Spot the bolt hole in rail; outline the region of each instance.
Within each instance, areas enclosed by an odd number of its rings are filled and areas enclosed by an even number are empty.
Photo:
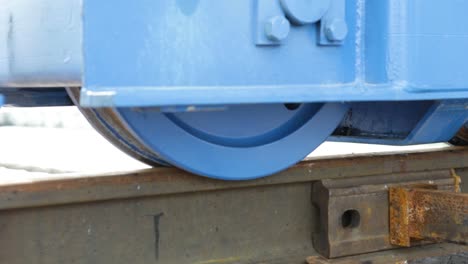
[[[402,145],[452,141],[458,144],[465,144],[468,113],[468,34],[468,1],[418,0],[237,0],[163,0],[159,1],[93,0],[0,0],[2,7],[0,11],[0,92],[5,106],[35,106],[76,105],[99,132],[126,153],[151,165],[173,165],[199,175],[226,180],[244,180],[266,176],[285,169],[301,160],[326,140]]]

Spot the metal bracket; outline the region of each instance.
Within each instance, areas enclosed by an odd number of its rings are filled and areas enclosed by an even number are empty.
[[[410,186],[419,185],[431,186],[438,190],[453,191],[457,183],[450,170],[419,173],[386,175],[378,177],[365,177],[349,179],[331,180],[323,180],[313,184],[312,197],[312,203],[319,216],[318,220],[319,226],[313,236],[313,243],[315,248],[319,253],[328,258],[334,258],[360,254],[396,248],[390,241],[389,200],[389,188],[400,186]],[[420,245],[425,242],[418,241],[414,245]]]
[[[280,45],[286,40],[289,34],[292,24],[297,27],[302,26],[310,26],[320,22],[318,42],[319,45],[341,45],[345,39],[348,33],[348,27],[346,21],[346,4],[345,0],[318,0],[314,1],[302,0],[280,0],[276,1],[266,0],[256,0],[255,4],[256,14],[256,45],[265,46]]]
[[[432,188],[427,188],[415,187],[411,188],[405,187],[392,187],[389,192],[390,214],[390,240],[392,244],[405,247],[411,247],[413,241],[428,240],[439,242],[443,241],[464,244],[468,244],[468,194],[459,193],[459,188],[455,188],[454,192],[443,191]]]

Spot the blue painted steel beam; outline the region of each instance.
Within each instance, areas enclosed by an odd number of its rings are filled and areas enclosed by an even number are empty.
[[[417,0],[388,0],[376,1],[354,0],[329,0],[317,1],[319,8],[329,8],[323,12],[312,8],[313,14],[295,14],[301,5],[310,5],[308,1],[289,1],[241,0],[237,1],[203,0],[163,0],[159,1],[135,0],[131,4],[124,0],[40,0],[0,0],[0,39],[0,68],[0,90],[6,94],[6,103],[17,105],[69,104],[66,97],[46,88],[55,87],[83,86],[81,102],[85,106],[96,107],[159,106],[163,109],[211,109],[210,104],[222,109],[231,104],[325,102],[352,102],[351,109],[360,120],[353,119],[352,129],[344,122],[337,131],[362,131],[354,135],[341,134],[346,140],[388,142],[402,144],[447,140],[466,119],[467,112],[464,99],[468,99],[468,32],[467,1]],[[347,30],[342,41],[334,42],[328,35],[329,21],[344,20]],[[289,21],[290,25],[286,33],[284,28],[273,28],[273,33],[267,30],[272,17],[280,17]],[[16,92],[31,88],[44,88],[42,96],[35,89],[17,97]],[[386,120],[387,124],[381,127],[376,120]],[[408,101],[404,108],[397,110],[402,101]],[[361,119],[370,113],[378,113],[367,119]],[[338,28],[332,35],[340,34]],[[270,35],[282,35],[280,39]]]
[[[42,0],[38,1],[24,0],[0,0],[0,87],[19,88],[79,87],[82,83],[82,50],[81,35],[82,29],[81,0]]]
[[[463,12],[468,9],[468,1],[419,0],[345,1],[345,15],[340,14],[340,0],[328,0],[331,9],[325,13],[322,21],[292,25],[289,33],[279,46],[257,45],[257,37],[266,33],[262,31],[268,17],[275,15],[291,19],[290,9],[285,8],[289,1],[240,0],[236,1],[193,0],[164,0],[160,1],[136,0],[130,4],[124,0],[40,0],[0,0],[0,38],[4,40],[0,42],[0,87],[13,87],[17,88],[83,86],[82,103],[87,106],[158,106],[256,103],[351,101],[398,101],[451,99],[468,98],[468,54],[465,50],[468,45],[468,18]],[[323,46],[323,24],[336,17],[345,19],[348,33],[340,45]],[[315,1],[323,6],[327,1]]]
[[[162,1],[136,0],[130,4],[125,0],[83,0],[84,88],[82,92],[82,104],[89,106],[139,106],[301,102],[434,100],[468,98],[468,51],[468,17],[463,12],[468,9],[468,1],[419,0],[345,1],[345,20],[348,33],[340,45],[324,45],[320,40],[322,24],[334,19],[329,17],[315,23],[304,14],[303,23],[297,23],[298,18],[291,20],[292,26],[288,35],[277,45],[258,44],[258,35],[266,34],[263,30],[265,23],[271,23],[269,17],[291,17],[290,10],[313,10],[313,8],[285,8],[284,1],[241,0],[237,1],[200,0],[196,1],[168,0]],[[324,5],[322,1],[291,1],[297,3]],[[328,12],[339,17],[340,12]],[[330,6],[340,1],[332,0]]]
[[[468,120],[468,15],[468,1],[421,0],[175,0],[41,0],[0,0],[0,93],[5,94],[5,103],[24,106],[70,104],[69,100],[63,89],[49,89],[56,87],[81,87],[80,105],[92,108],[83,111],[102,133],[122,149],[141,159],[156,163],[171,164],[198,174],[215,178],[235,180],[256,178],[276,172],[294,164],[327,139],[335,128],[333,140],[394,144],[417,144],[450,140]]]
[[[59,88],[1,88],[0,90],[2,97],[1,105],[23,107],[40,107],[63,106],[67,106],[74,105],[67,93],[65,89]]]
[[[382,102],[352,103],[346,116],[333,134],[329,140],[336,141],[368,143],[396,145],[410,145],[437,142],[446,142],[453,138],[461,126],[468,121],[468,100],[445,100],[443,101],[428,101]]]

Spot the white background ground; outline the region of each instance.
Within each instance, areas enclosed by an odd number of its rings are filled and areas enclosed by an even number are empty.
[[[129,157],[115,148],[90,127],[75,107],[66,108],[30,109],[4,108],[0,109],[0,123],[15,124],[21,126],[0,126],[0,184],[8,184],[22,182],[34,181],[59,177],[69,177],[73,175],[102,173],[106,172],[125,171],[148,168],[149,167]],[[449,147],[445,144],[437,144],[401,147],[344,143],[326,142],[309,156],[313,158],[318,158],[326,156],[387,152],[410,151],[425,149],[442,148]]]

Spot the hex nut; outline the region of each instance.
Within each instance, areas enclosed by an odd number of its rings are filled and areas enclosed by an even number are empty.
[[[283,40],[286,39],[289,34],[290,28],[290,23],[288,19],[287,19],[283,16],[275,16],[271,18],[265,23],[265,33],[268,39],[272,41],[278,42]]]
[[[341,19],[334,19],[326,23],[325,30],[325,34],[327,38],[331,41],[341,41],[345,40],[345,39],[348,34],[348,27],[345,21]]]

